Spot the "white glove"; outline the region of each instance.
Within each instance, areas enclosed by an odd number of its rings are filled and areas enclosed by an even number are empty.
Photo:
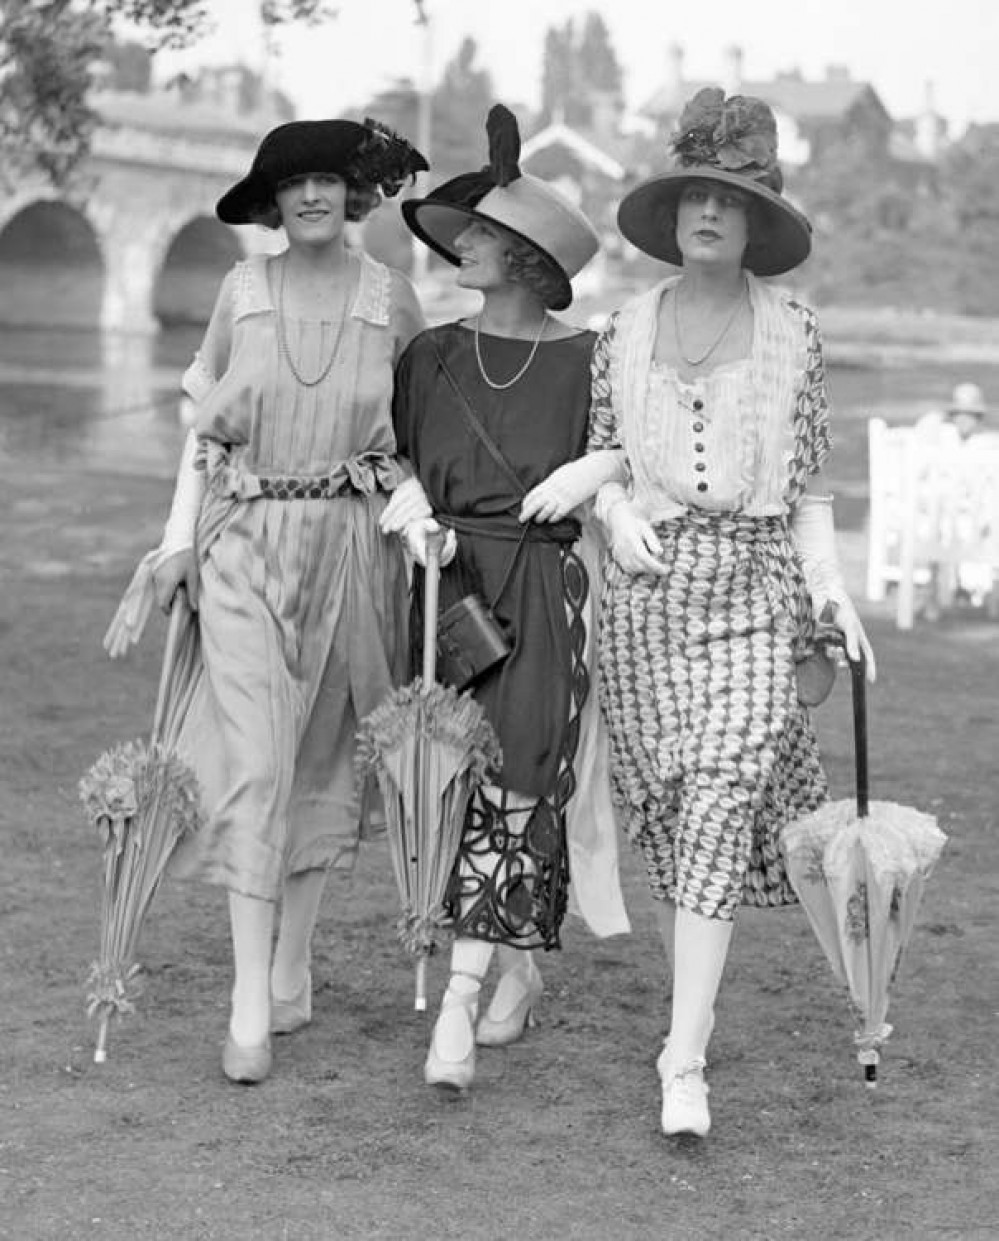
[[[104,647],[111,658],[121,658],[140,639],[157,596],[156,574],[174,557],[183,552],[190,553],[182,568],[174,565],[168,571],[172,579],[186,579],[190,603],[196,607],[196,567],[193,563],[195,532],[206,485],[205,472],[195,468],[198,436],[190,429],[185,440],[170,511],[160,545],[145,555],[138,566],[104,637]],[[172,595],[175,585],[169,589],[161,581],[160,586],[162,593]]]
[[[647,573],[662,576],[669,572],[662,558],[664,548],[655,533],[652,525],[635,502],[626,498],[621,488],[621,494],[611,503],[604,502],[602,520],[608,532],[608,539],[612,555],[622,569],[632,574]]]
[[[419,519],[432,517],[433,509],[419,480],[415,476],[404,479],[393,491],[379,521],[380,528],[384,534],[396,533],[401,535],[409,524]]]
[[[410,556],[423,567],[427,565],[426,546],[428,534],[439,531],[441,527],[437,521],[429,517],[419,517],[407,524],[401,533],[403,543]],[[448,565],[454,558],[457,548],[457,539],[453,529],[447,529],[439,562],[441,567]]]
[[[623,483],[627,477],[627,466],[623,449],[593,452],[557,468],[542,482],[533,488],[524,499],[519,516],[521,521],[555,522],[561,519],[597,494],[601,487],[612,482]]]
[[[834,624],[843,632],[848,656],[855,662],[863,652],[868,679],[874,681],[876,673],[874,655],[857,612],[846,590],[836,550],[832,497],[804,495],[798,503],[791,522],[791,533],[800,556],[815,615],[821,617],[828,604],[832,610]]]
[[[206,476],[204,471],[195,468],[198,443],[197,435],[193,429],[188,432],[180,462],[171,509],[165,527],[159,550],[161,561],[178,552],[194,547],[196,526],[206,487]]]

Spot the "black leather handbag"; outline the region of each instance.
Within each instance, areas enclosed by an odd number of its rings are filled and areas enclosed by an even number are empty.
[[[467,688],[504,660],[513,648],[507,633],[498,622],[492,610],[479,594],[473,593],[465,596],[449,607],[439,616],[437,635],[437,679],[460,690]]]

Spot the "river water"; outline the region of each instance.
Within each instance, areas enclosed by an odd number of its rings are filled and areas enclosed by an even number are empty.
[[[183,434],[178,415],[181,376],[201,336],[198,328],[172,328],[154,338],[105,335],[83,331],[5,330],[0,333],[0,454],[29,470],[34,466],[169,476],[174,472]],[[841,501],[838,519],[853,527],[862,524],[867,499],[866,420],[877,415],[892,423],[906,422],[945,400],[956,382],[969,379],[982,385],[987,396],[999,402],[999,366],[982,363],[957,367],[938,364],[868,367],[829,367],[829,387],[834,409],[835,448],[829,471]]]

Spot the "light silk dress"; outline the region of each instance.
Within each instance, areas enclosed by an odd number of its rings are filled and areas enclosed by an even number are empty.
[[[409,280],[364,255],[355,256],[360,269],[356,296],[343,324],[316,319],[286,319],[287,348],[304,380],[318,377],[335,347],[335,360],[323,379],[309,387],[294,376],[279,343],[273,294],[276,260],[258,256],[239,263],[225,279],[201,348],[183,380],[196,406],[195,426],[209,478],[196,534],[201,577],[199,620],[203,670],[179,746],[195,766],[206,794],[210,822],[198,838],[180,850],[175,869],[268,901],[278,898],[284,876],[314,868],[350,868],[356,855],[363,812],[354,764],[356,724],[405,676],[408,596],[404,560],[397,540],[386,540],[377,527],[389,493],[401,478],[391,417],[392,373],[398,357],[423,320]],[[325,475],[328,497],[308,498],[309,487]]]

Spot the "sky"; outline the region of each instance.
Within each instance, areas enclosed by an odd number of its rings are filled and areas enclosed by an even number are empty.
[[[662,84],[671,43],[683,47],[685,77],[723,82],[728,47],[741,47],[745,79],[767,79],[780,71],[799,69],[807,79],[823,78],[829,65],[845,65],[855,79],[870,82],[894,118],[912,117],[923,110],[930,83],[935,109],[948,120],[955,137],[972,121],[999,121],[999,0],[689,0],[685,3],[645,0],[423,0],[430,34],[417,25],[415,0],[338,0],[339,16],[322,29],[286,29],[276,39],[268,63],[275,84],[292,96],[302,117],[334,116],[349,108],[362,108],[376,93],[401,77],[434,79],[467,35],[479,46],[478,66],[490,70],[497,99],[536,108],[539,97],[545,31],[592,10],[601,11],[624,74],[627,107],[637,110]],[[263,43],[251,0],[209,0],[217,30],[190,52],[159,57],[159,71],[167,76],[181,68],[243,60],[263,66]]]

